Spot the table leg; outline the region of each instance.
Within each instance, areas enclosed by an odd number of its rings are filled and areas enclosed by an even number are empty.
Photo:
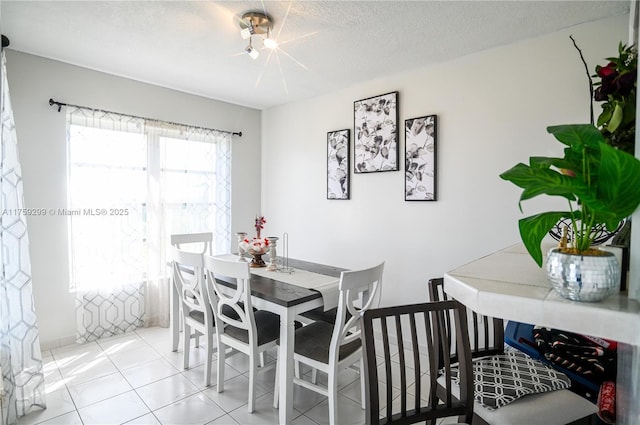
[[[172,351],[176,352],[178,350],[179,340],[180,323],[179,300],[179,296],[173,283],[172,277],[169,282],[170,286],[170,331],[172,338]]]
[[[278,355],[279,357],[280,366],[278,371],[279,375],[279,420],[280,424],[289,424],[292,422],[293,410],[293,383],[294,363],[293,359],[294,349],[294,329],[295,331],[294,320],[295,314],[291,313],[287,309],[281,314],[280,327],[280,342]]]

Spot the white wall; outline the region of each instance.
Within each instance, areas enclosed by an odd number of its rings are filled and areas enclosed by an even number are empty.
[[[66,203],[66,169],[65,114],[48,105],[49,98],[65,102],[174,122],[242,132],[242,138],[234,137],[232,173],[233,196],[232,231],[247,229],[260,207],[260,175],[261,111],[195,96],[93,71],[87,69],[7,50],[7,72],[16,125],[19,153],[23,170],[25,206],[29,208],[63,208]],[[28,217],[34,296],[42,346],[46,348],[72,342],[75,338],[75,311],[74,298],[69,292],[67,226],[66,217],[47,216],[43,217]]]
[[[360,84],[338,92],[264,111],[262,123],[262,210],[269,222],[268,234],[279,235],[288,231],[290,256],[350,268],[366,266],[380,260],[386,261],[383,303],[389,305],[427,300],[426,281],[472,260],[520,241],[516,221],[524,216],[518,210],[519,189],[499,178],[501,172],[533,155],[561,155],[561,145],[546,133],[546,125],[589,121],[589,101],[588,82],[583,65],[568,36],[572,33],[583,51],[591,73],[605,58],[616,54],[619,40],[626,41],[628,28],[627,15],[579,26],[547,36],[485,51],[442,64]],[[432,114],[438,114],[438,202],[404,202],[404,164],[398,172],[352,175],[351,201],[326,200],[326,135],[328,131],[351,128],[353,145],[353,101],[397,90],[399,94],[401,165],[404,152],[404,119]],[[540,211],[535,207],[556,205],[548,201],[530,201],[524,205],[527,215]],[[420,55],[420,39],[415,46],[405,46]]]

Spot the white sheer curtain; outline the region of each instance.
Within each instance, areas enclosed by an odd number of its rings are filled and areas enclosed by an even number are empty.
[[[2,255],[2,263],[0,272],[0,368],[2,372],[2,424],[16,424],[18,418],[29,413],[46,407],[43,369],[38,330],[32,293],[31,273],[26,215],[21,212],[24,207],[22,181],[17,149],[17,140],[6,75],[6,59],[3,51],[1,61],[1,117],[0,184],[1,188],[0,207],[0,251]]]
[[[76,292],[78,325],[77,342],[84,342],[128,331],[140,326],[167,326],[169,321],[169,287],[167,249],[171,233],[214,231],[216,252],[225,253],[230,251],[230,189],[231,133],[149,120],[84,108],[68,109],[70,251],[73,288]]]

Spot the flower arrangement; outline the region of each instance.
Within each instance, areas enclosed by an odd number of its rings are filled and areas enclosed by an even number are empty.
[[[602,102],[602,110],[597,120],[597,125],[608,143],[612,146],[629,153],[633,153],[635,142],[636,92],[637,68],[637,59],[638,53],[635,45],[629,46],[620,43],[618,47],[618,56],[605,59],[610,62],[605,66],[597,65],[595,69],[596,73],[592,77],[600,80],[593,83],[596,88],[592,98],[596,101]]]
[[[261,230],[264,228],[264,224],[266,224],[266,219],[262,216],[256,216],[255,221],[254,227],[255,227],[257,235],[257,238],[260,238]]]
[[[240,243],[240,247],[247,252],[253,255],[254,254],[260,255],[266,253],[269,248],[269,242],[265,237],[264,239],[254,238],[250,240],[246,238]]]
[[[254,226],[257,236],[251,239],[246,238],[239,244],[240,248],[252,255],[261,255],[267,252],[269,248],[269,243],[268,239],[260,237],[262,228],[263,229],[266,222],[265,218],[262,216],[256,216]]]

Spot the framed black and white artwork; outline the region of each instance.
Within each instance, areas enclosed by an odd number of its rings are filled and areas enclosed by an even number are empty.
[[[397,128],[398,120],[398,91],[353,102],[354,104],[354,173],[363,173],[393,171],[397,171],[399,167],[398,134]]]
[[[429,115],[405,120],[405,201],[436,201],[436,184],[437,170],[436,166],[437,150],[437,115]]]
[[[350,198],[349,160],[350,129],[332,131],[327,133],[327,199],[345,200]]]

